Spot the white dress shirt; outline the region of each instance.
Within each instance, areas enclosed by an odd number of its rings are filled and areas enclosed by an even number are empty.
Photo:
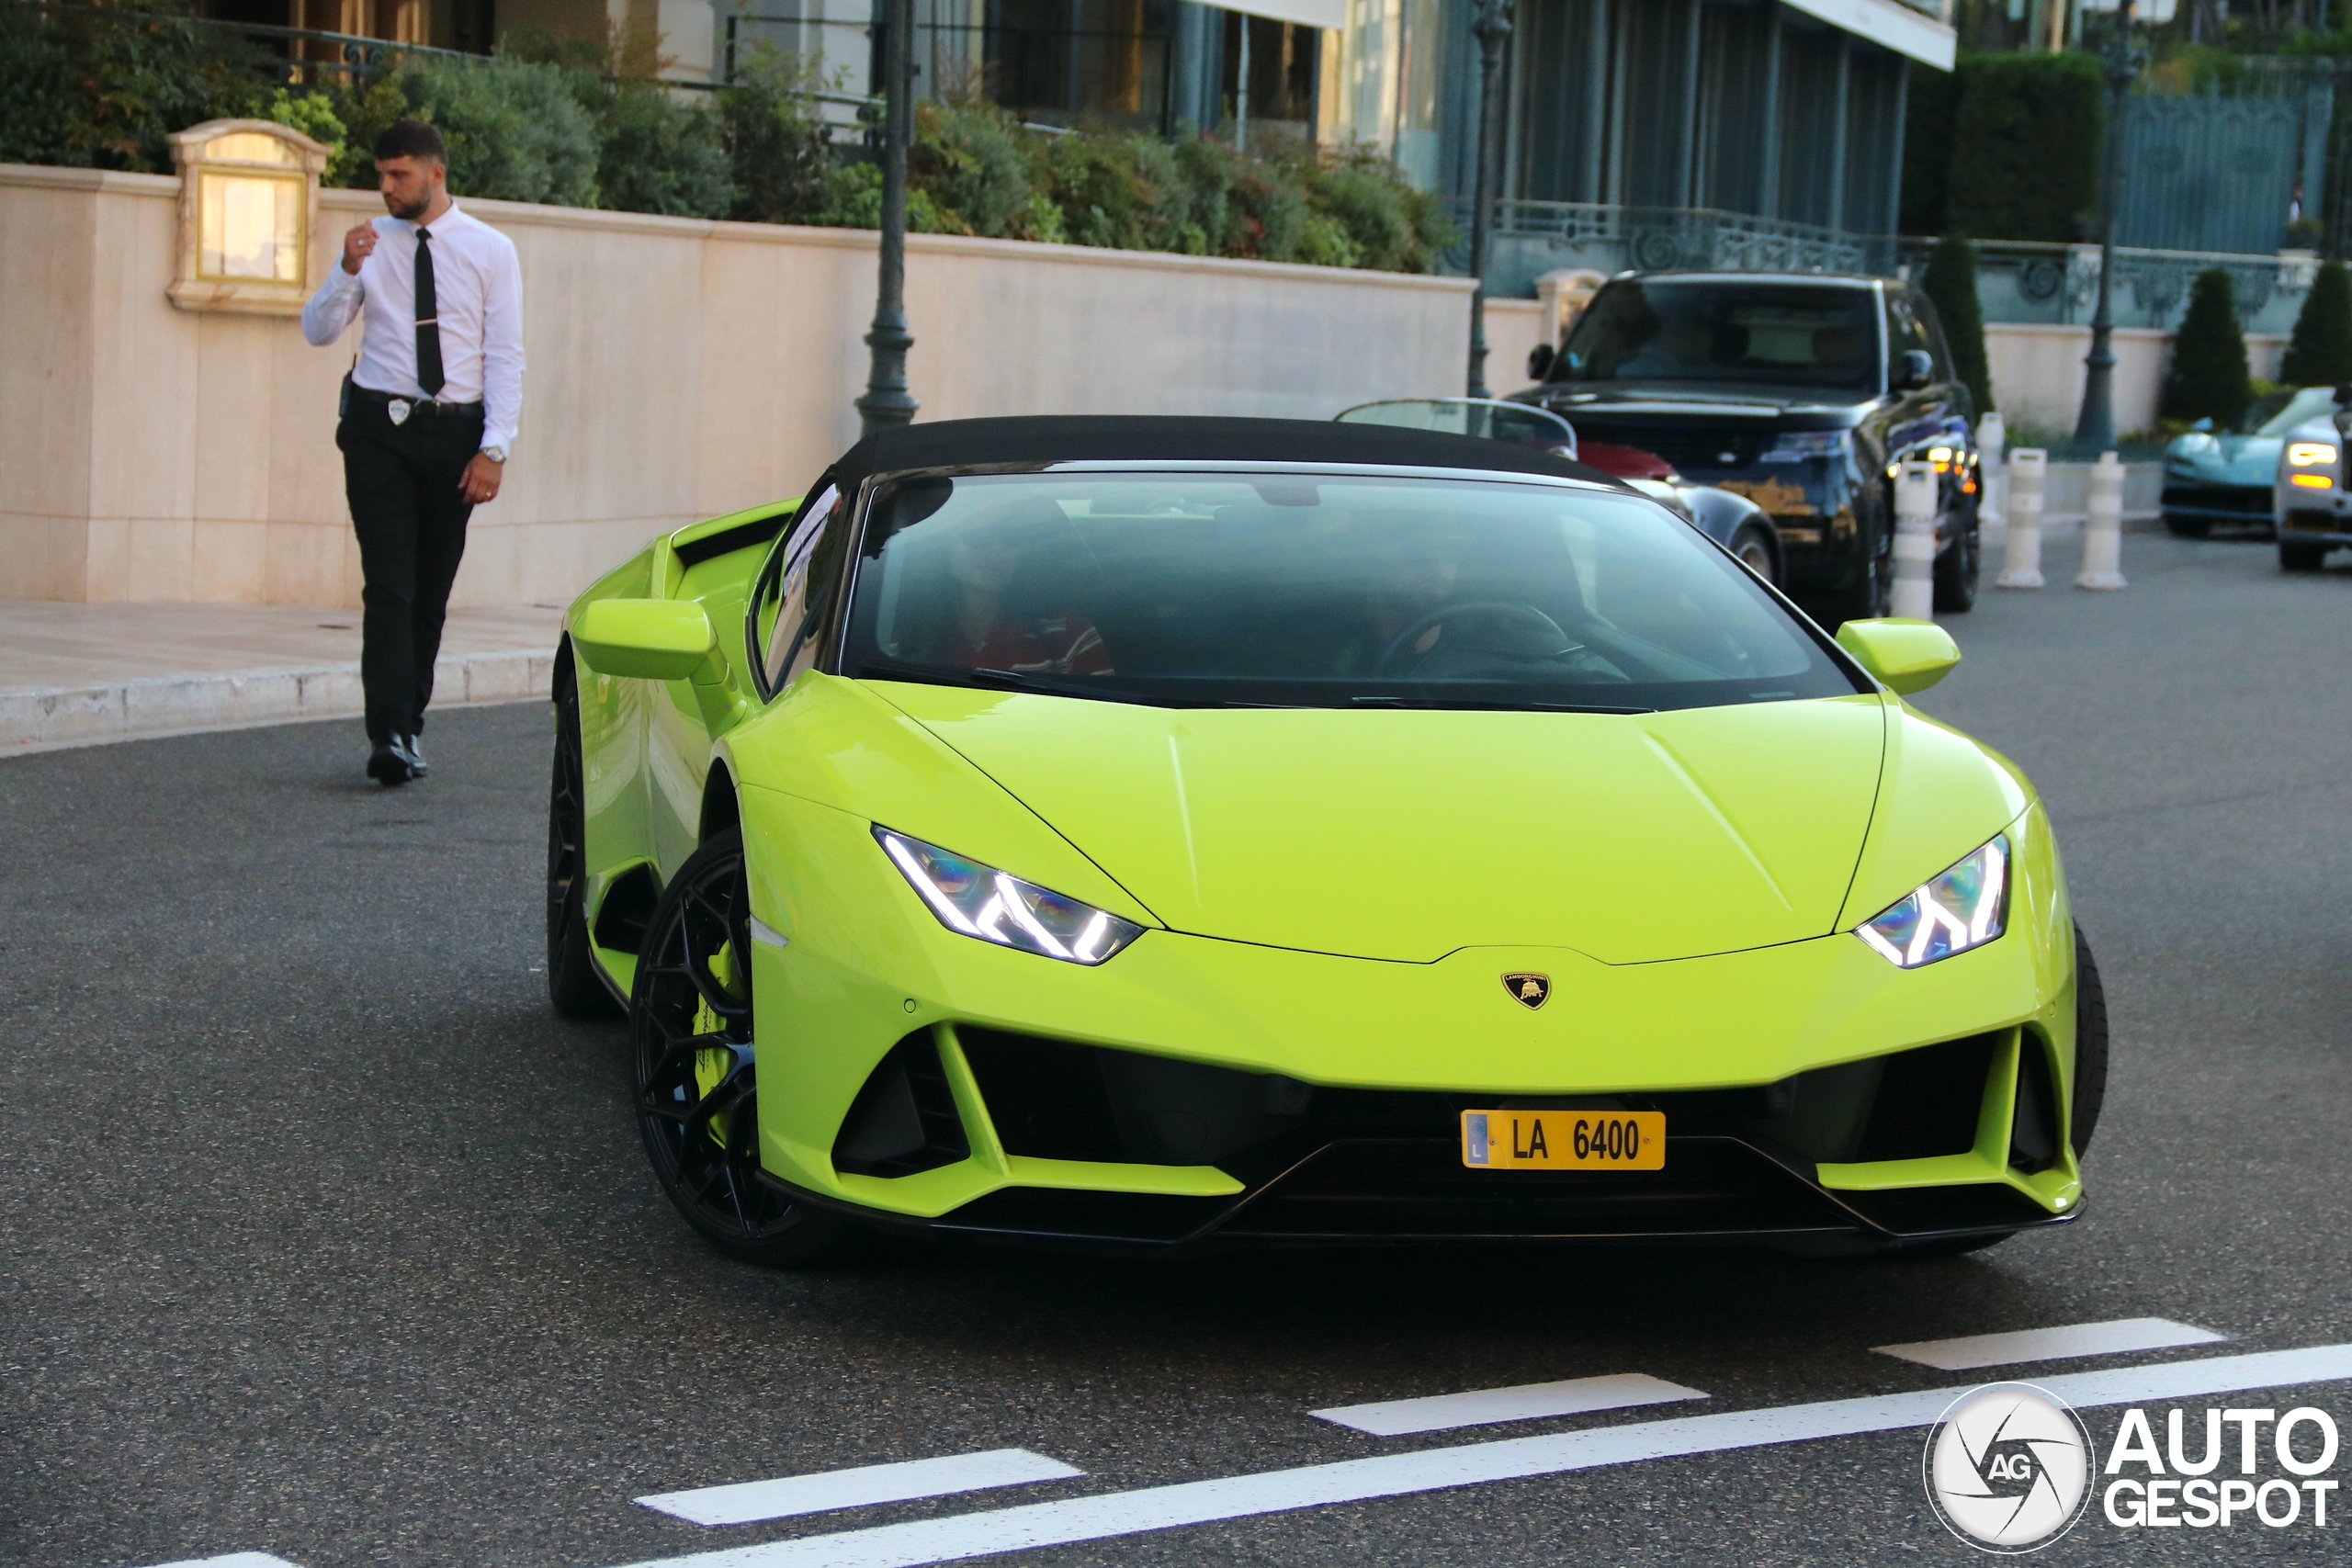
[[[515,247],[506,236],[458,210],[454,203],[429,226],[445,383],[437,395],[443,401],[485,403],[482,446],[510,448],[518,431],[524,367],[521,279]],[[363,338],[354,378],[356,385],[398,397],[423,398],[416,373],[414,264],[418,223],[388,216],[372,220],[379,242],[356,276],[346,271],[339,255],[326,281],[306,305],[302,318],[305,337],[315,346],[333,344],[364,309]]]

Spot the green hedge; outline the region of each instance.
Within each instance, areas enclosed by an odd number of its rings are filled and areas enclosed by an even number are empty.
[[[2290,386],[2341,385],[2352,381],[2352,275],[2342,263],[2332,261],[2322,265],[2301,310],[2281,364],[2280,379]]]
[[[2232,276],[2226,269],[2215,268],[2199,274],[2193,283],[2189,302],[2174,342],[2172,361],[2160,392],[2160,416],[2186,422],[2209,417],[2219,430],[2233,429],[2253,398],[2247,355],[2234,308]]]
[[[1915,71],[1906,119],[1901,228],[1906,233],[1928,234],[1956,231],[1996,240],[2071,243],[2086,236],[2095,221],[2103,118],[2099,65],[2095,56],[2075,52],[2054,54],[1973,53],[1962,56],[1949,78]]]
[[[650,81],[650,54],[518,28],[488,61],[418,60],[361,86],[270,89],[262,55],[230,33],[184,17],[96,17],[63,24],[20,0],[0,0],[0,160],[169,172],[168,132],[212,118],[276,118],[331,147],[330,182],[371,189],[376,180],[367,150],[384,128],[405,117],[433,121],[450,147],[450,186],[462,196],[696,217],[853,227],[879,225],[879,174],[860,150],[835,146],[790,62],[762,62],[752,80],[693,99]],[[910,162],[910,228],[925,231],[1425,273],[1456,236],[1433,197],[1411,188],[1385,159],[1362,150],[1248,155],[1216,139],[1088,133],[1050,136],[985,103],[922,104]]]

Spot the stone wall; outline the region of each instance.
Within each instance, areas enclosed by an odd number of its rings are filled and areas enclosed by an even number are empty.
[[[357,326],[334,349],[311,348],[293,319],[185,313],[168,304],[179,189],[172,178],[0,164],[0,598],[356,605],[359,581],[333,439],[334,391],[356,348]],[[726,223],[481,201],[466,208],[514,238],[526,276],[527,375],[522,431],[501,500],[477,511],[455,604],[559,603],[658,531],[799,491],[856,434],[853,399],[865,381],[877,236],[867,231]],[[1458,391],[1466,344],[1467,280],[919,234],[910,240],[910,380],[924,420],[1040,412],[1220,413],[1325,419],[1354,401]],[[382,209],[370,193],[323,192],[317,244],[326,265],[348,226]],[[1491,375],[1501,389],[1523,384],[1524,333],[1507,308]]]

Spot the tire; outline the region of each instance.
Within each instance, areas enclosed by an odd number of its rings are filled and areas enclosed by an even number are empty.
[[[684,863],[654,908],[639,963],[629,1011],[633,1099],[650,1162],[665,1194],[690,1225],[717,1249],[745,1262],[783,1269],[812,1267],[840,1258],[857,1235],[851,1223],[799,1203],[760,1179],[752,994],[748,960],[750,911],[741,831],[732,827],[713,835]]]
[[[1773,540],[1764,528],[1750,524],[1736,530],[1727,547],[1730,553],[1761,581],[1778,586],[1779,581]]]
[[[2077,922],[2074,929],[2076,968],[2076,1033],[2070,1140],[2077,1160],[2085,1156],[2101,1115],[2107,1086],[2109,1055],[2109,1018],[2101,977],[2087,941]]]
[[[2282,541],[2278,546],[2280,570],[2285,572],[2310,572],[2321,570],[2328,549],[2325,545]]]
[[[1933,566],[1933,609],[1939,613],[1958,614],[1971,611],[1977,596],[1982,563],[1981,535],[1976,515],[1973,510],[1966,518],[1961,535]]]
[[[2169,512],[2163,514],[2163,521],[2168,531],[2176,536],[2185,538],[2202,539],[2210,535],[2212,525],[2211,518],[2190,516]]]
[[[579,1021],[620,1019],[625,1011],[594,970],[584,906],[586,877],[582,752],[576,680],[569,659],[559,664],[555,694],[555,743],[549,793],[547,890],[548,949],[546,969],[550,1003],[560,1016]]]

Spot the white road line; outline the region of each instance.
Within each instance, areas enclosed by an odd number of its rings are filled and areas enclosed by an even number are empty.
[[[1657,1459],[1929,1426],[1964,1389],[1948,1389],[1705,1416],[1472,1444],[1257,1474],[1161,1486],[733,1548],[635,1564],[631,1568],[906,1568],[1229,1519]],[[2164,1401],[2251,1389],[2352,1380],[2352,1344],[2109,1370],[2037,1380],[2037,1384],[2077,1406]]]
[[[300,1568],[297,1564],[266,1552],[248,1551],[226,1554],[199,1560],[187,1560],[158,1565],[157,1568]]]
[[[1022,1449],[1006,1449],[650,1495],[634,1499],[639,1505],[707,1527],[741,1524],[836,1509],[946,1495],[1001,1486],[1080,1477],[1084,1472],[1052,1459]]]
[[[1497,1423],[1571,1415],[1710,1397],[1707,1393],[1643,1374],[1619,1374],[1507,1387],[1313,1411],[1316,1417],[1376,1436],[1396,1436]]]
[[[1943,1370],[1959,1371],[2049,1359],[2100,1355],[2223,1341],[2225,1335],[2159,1318],[2135,1318],[2041,1329],[2009,1332],[1876,1347],[1879,1353]]]

